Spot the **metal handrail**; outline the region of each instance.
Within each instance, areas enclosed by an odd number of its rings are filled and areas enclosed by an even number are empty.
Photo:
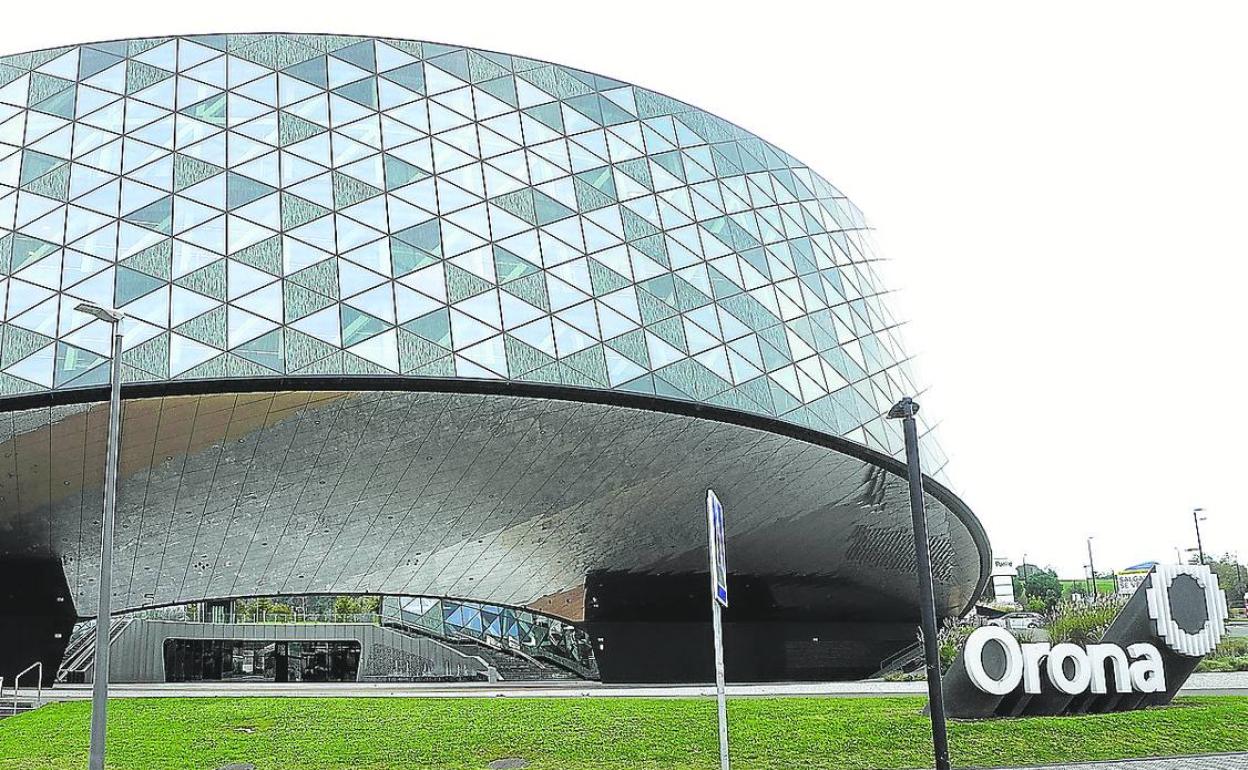
[[[455,641],[447,637],[437,635],[431,631],[409,623],[401,619],[392,620],[388,627],[410,636],[416,636],[446,643]],[[467,653],[448,645],[447,649],[456,654],[467,659],[476,660],[483,668],[476,673],[487,673],[493,666],[481,656]]]
[[[227,625],[289,625],[327,623],[381,625],[383,618],[379,612],[341,614],[337,613],[270,613],[266,611],[258,614],[240,613],[227,613],[218,621],[211,618],[181,619],[154,617],[142,617],[146,620],[187,623]]]
[[[14,697],[11,714],[16,714],[17,705],[20,689],[20,684],[22,677],[31,672],[37,670],[38,672],[36,703],[36,707],[41,706],[42,694],[43,662],[38,660],[16,675],[14,679]]]
[[[98,625],[95,620],[89,621],[90,628],[79,635],[67,648],[57,672],[57,682],[63,682],[67,679],[70,672],[85,670],[85,661],[92,655],[98,631]]]
[[[57,681],[65,681],[69,673],[75,671],[80,671],[84,672],[90,669],[93,664],[94,647],[98,640],[99,625],[98,620],[87,621],[91,627],[68,646],[58,669]],[[129,621],[125,619],[114,618],[108,623],[110,644],[120,630],[125,628]]]

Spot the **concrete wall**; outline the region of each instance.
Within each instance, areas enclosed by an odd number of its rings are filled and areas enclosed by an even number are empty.
[[[165,681],[164,646],[165,639],[199,639],[277,642],[282,641],[359,641],[361,651],[358,681],[408,674],[434,678],[453,676],[471,677],[485,674],[486,666],[480,659],[461,653],[433,639],[409,636],[385,627],[367,624],[218,624],[142,619],[133,620],[114,642],[111,649],[111,681],[121,683],[157,683]]]

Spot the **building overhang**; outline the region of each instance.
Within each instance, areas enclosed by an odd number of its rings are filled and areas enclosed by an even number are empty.
[[[714,487],[727,509],[730,572],[812,589],[795,592],[810,608],[777,606],[777,612],[905,619],[917,610],[905,464],[858,444],[782,421],[708,405],[626,393],[494,381],[359,377],[309,377],[126,385],[113,606],[120,610],[230,596],[314,593],[376,593],[445,596],[534,607],[575,619],[589,573],[683,574],[705,572],[704,490]],[[0,459],[7,471],[0,480],[0,558],[53,557],[63,562],[78,615],[94,615],[107,407],[105,388],[17,396],[1,400]],[[985,532],[964,502],[930,477],[925,483],[940,615],[967,612],[988,581],[992,561]]]

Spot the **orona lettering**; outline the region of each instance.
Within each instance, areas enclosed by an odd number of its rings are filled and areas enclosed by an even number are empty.
[[[1117,644],[1091,644],[1085,648],[1071,643],[1021,643],[1004,628],[988,626],[977,629],[969,637],[963,650],[967,674],[977,688],[988,694],[1002,696],[1014,691],[1021,683],[1025,693],[1038,694],[1042,692],[1041,671],[1045,674],[1054,687],[1062,693],[1075,695],[1088,691],[1097,694],[1109,693],[1111,675],[1114,691],[1118,693],[1144,692],[1162,692],[1166,690],[1164,669],[1161,654],[1154,645],[1146,643],[1131,644],[1125,650]],[[1004,671],[994,677],[984,667],[984,649],[991,644],[999,645],[1005,660]]]

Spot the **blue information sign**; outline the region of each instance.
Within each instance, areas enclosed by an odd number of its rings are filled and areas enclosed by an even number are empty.
[[[728,596],[724,530],[724,514],[722,505],[713,491],[708,489],[707,496],[707,508],[710,549],[710,566],[712,575],[714,598],[724,607],[728,607]]]
[[[727,575],[725,554],[724,513],[722,505],[713,491],[708,488],[706,506],[707,512],[709,559],[712,587],[712,616],[715,662],[720,758],[720,770],[730,770],[728,751],[728,737],[725,690],[725,676],[722,623],[722,610],[728,606]]]

